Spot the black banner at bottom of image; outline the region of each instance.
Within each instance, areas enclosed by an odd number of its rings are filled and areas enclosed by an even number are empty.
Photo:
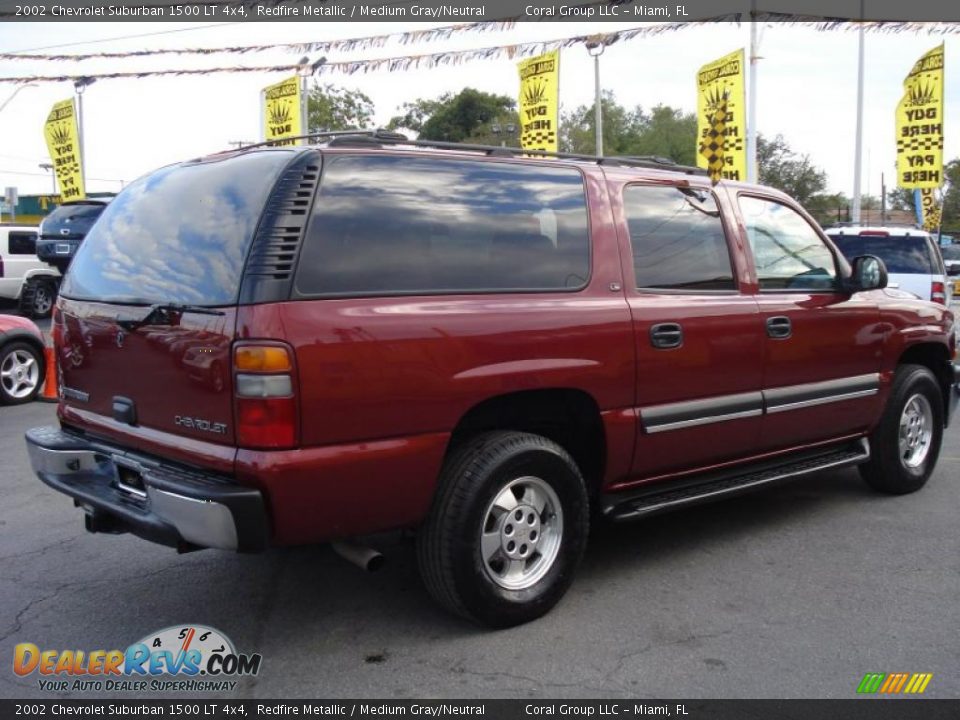
[[[845,700],[548,700],[425,700],[421,701],[363,700],[143,700],[0,700],[0,717],[130,718],[157,717],[217,720],[224,718],[354,718],[358,719],[423,717],[438,720],[460,720],[466,716],[510,720],[529,720],[533,718],[616,720],[623,718],[674,718],[678,720],[739,720],[743,719],[786,720],[934,720],[960,718],[960,700],[910,699],[905,698],[871,699],[864,698]]]

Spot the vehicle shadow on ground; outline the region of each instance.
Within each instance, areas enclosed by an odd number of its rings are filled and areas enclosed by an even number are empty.
[[[283,613],[288,627],[306,627],[320,615],[327,622],[338,617],[347,620],[386,618],[414,628],[431,627],[431,634],[480,632],[471,624],[450,618],[432,603],[418,578],[413,541],[409,535],[391,534],[369,539],[388,558],[383,570],[368,574],[340,558],[327,545],[272,549],[263,554],[246,556],[208,550],[182,555],[129,536],[90,535],[81,530],[79,513],[73,511],[74,525],[64,527],[68,536],[56,554],[44,552],[39,559],[52,561],[50,565],[20,562],[16,579],[43,587],[56,582],[65,569],[64,553],[76,562],[58,585],[73,592],[103,592],[102,585],[110,585],[108,593],[119,601],[99,620],[109,625],[129,611],[155,616],[160,624],[183,622],[187,616],[214,625],[231,626],[246,615],[263,622],[268,615]],[[625,570],[643,571],[645,566],[658,566],[706,552],[723,543],[755,539],[761,543],[766,534],[802,528],[807,517],[825,510],[844,512],[844,507],[879,498],[864,486],[854,470],[835,472],[738,497],[657,516],[639,522],[595,525],[572,592],[589,587],[602,593],[603,582]],[[66,595],[58,613],[64,625],[97,623],[99,619],[72,612]],[[70,577],[92,562],[99,566],[106,560],[111,566],[107,575],[73,582]],[[45,604],[57,602],[53,595]]]
[[[253,698],[261,688],[311,686],[310,666],[302,662],[305,657],[323,659],[324,664],[343,664],[375,679],[395,655],[423,665],[422,674],[456,674],[456,667],[430,667],[438,647],[456,655],[463,641],[489,648],[507,639],[533,642],[570,633],[569,625],[594,603],[658,603],[651,587],[666,575],[681,577],[684,591],[709,595],[715,578],[702,565],[704,555],[719,551],[738,565],[756,560],[739,556],[741,547],[762,547],[779,534],[794,533],[803,544],[817,531],[809,523],[818,516],[845,514],[864,502],[887,502],[867,489],[853,470],[832,472],[731,499],[632,523],[596,527],[569,596],[546,618],[506,633],[494,633],[447,614],[432,602],[419,580],[412,538],[395,533],[370,539],[388,557],[384,569],[371,575],[346,562],[326,546],[283,548],[250,557],[208,550],[184,555],[129,537],[84,534],[76,510],[61,514],[52,534],[62,538],[46,547],[2,560],[2,579],[19,587],[13,623],[0,638],[0,652],[11,653],[14,642],[38,642],[48,647],[123,648],[160,628],[189,623],[206,624],[226,632],[241,652],[262,652],[272,667],[266,676],[243,684],[242,693]],[[0,684],[0,695],[37,692],[35,680],[10,678]],[[470,674],[470,662],[462,661],[464,679]]]

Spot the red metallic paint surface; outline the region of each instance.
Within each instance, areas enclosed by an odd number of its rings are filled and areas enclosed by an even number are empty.
[[[57,318],[57,358],[64,387],[90,395],[86,402],[67,396],[61,403],[61,418],[82,424],[81,415],[70,415],[75,410],[112,419],[112,398],[118,395],[133,400],[137,411],[137,430],[102,422],[98,429],[110,437],[121,437],[134,448],[146,450],[151,441],[147,438],[168,433],[175,453],[182,454],[173,437],[229,447],[234,445],[232,386],[230,375],[230,353],[236,310],[226,307],[222,316],[183,313],[170,324],[147,325],[136,329],[123,329],[117,323],[117,318],[137,318],[146,314],[147,308],[142,307],[75,301],[60,297]],[[226,431],[220,434],[176,423],[177,416],[224,424]]]
[[[264,489],[272,516],[273,543],[281,545],[300,544],[417,525],[427,514],[449,436],[443,432],[418,436],[278,452],[239,451],[237,457],[237,477],[242,483]]]
[[[589,285],[581,292],[319,300],[246,306],[230,310],[216,329],[207,317],[184,315],[177,328],[145,328],[128,334],[121,349],[116,346],[115,307],[61,300],[62,313],[56,329],[65,385],[91,394],[88,404],[66,399],[59,408],[62,420],[142,451],[233,474],[239,482],[264,490],[276,544],[305,543],[419,524],[429,510],[451,432],[467,411],[491,397],[532,389],[569,388],[589,395],[600,409],[606,445],[604,487],[613,490],[671,478],[864,432],[877,420],[898,358],[913,343],[945,343],[954,318],[946,309],[877,292],[852,296],[760,294],[735,205],[736,183],[717,190],[740,291],[725,295],[646,293],[633,289],[632,257],[620,197],[625,182],[675,182],[675,174],[584,166],[593,244]],[[228,372],[224,387],[210,369],[213,359],[227,361],[231,340],[283,340],[293,348],[296,361],[294,384],[300,409],[299,450],[267,452],[233,448],[232,382]],[[655,434],[645,433],[637,418],[643,407],[857,375],[880,371],[884,384],[877,398]],[[649,342],[649,325],[671,321],[683,324],[685,345],[676,351],[653,350]],[[137,401],[142,423],[134,428],[111,419],[110,397],[124,394]],[[221,438],[173,424],[178,413],[228,423],[229,433]],[[776,343],[765,335],[765,317],[787,313],[794,322],[794,341]],[[689,175],[685,182],[709,191],[704,178]],[[199,357],[199,346],[211,348],[210,357]],[[777,192],[769,196],[796,206]]]
[[[293,346],[297,360],[302,446],[319,450],[290,454],[258,455],[251,461],[243,450],[238,457],[238,473],[253,482],[257,476],[269,495],[278,536],[290,543],[309,532],[330,534],[326,520],[302,526],[304,515],[338,513],[337,532],[368,532],[420,522],[429,507],[447,441],[422,449],[420,438],[446,438],[467,411],[490,397],[527,390],[558,388],[579,390],[592,397],[601,410],[608,437],[608,475],[627,472],[633,441],[633,336],[623,291],[617,241],[601,175],[593,168],[587,175],[593,241],[591,278],[586,289],[571,293],[493,294],[316,300],[243,307],[238,312],[238,336],[247,339],[282,338]],[[364,498],[365,511],[350,505]]]

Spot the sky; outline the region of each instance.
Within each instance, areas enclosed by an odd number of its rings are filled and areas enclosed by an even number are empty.
[[[234,142],[260,139],[259,90],[290,73],[249,73],[190,77],[100,81],[88,88],[83,99],[87,192],[113,191],[156,167],[226,149]],[[769,23],[761,28],[757,104],[758,130],[768,137],[782,134],[792,147],[828,173],[828,191],[853,194],[858,40],[856,31],[827,31]],[[292,22],[195,24],[185,23],[0,23],[0,49],[7,52],[59,46],[46,52],[61,53],[319,41],[430,27],[423,23]],[[626,107],[669,105],[691,112],[696,110],[695,73],[700,66],[749,44],[749,26],[723,23],[631,40],[608,47],[601,58],[601,85]],[[879,195],[883,172],[890,190],[895,180],[894,110],[902,92],[902,80],[918,57],[944,40],[942,35],[867,33],[864,113],[863,192]],[[469,88],[515,96],[519,83],[514,60],[479,60],[453,67],[349,75],[329,73],[317,79],[365,92],[375,102],[377,123],[384,126],[404,102]],[[50,193],[52,177],[38,165],[49,161],[41,129],[52,105],[73,95],[71,83],[51,83],[21,89],[0,112],[0,187],[16,186],[21,194]],[[3,61],[0,76],[83,74],[149,69],[297,63],[300,55],[273,51],[248,55],[187,56],[75,62]],[[553,23],[529,22],[504,32],[464,32],[444,41],[403,45],[396,43],[365,51],[329,53],[329,60],[393,56],[551,39],[631,27],[629,23]],[[593,61],[581,45],[561,51],[560,98],[563,109],[593,102]],[[960,37],[946,37],[946,161],[960,155],[960,131],[949,131],[960,119]],[[0,106],[10,98],[15,85],[0,84]],[[118,36],[149,35],[121,40]]]

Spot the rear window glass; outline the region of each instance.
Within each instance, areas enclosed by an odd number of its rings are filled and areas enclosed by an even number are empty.
[[[290,151],[253,152],[228,159],[163,168],[134,182],[109,204],[78,250],[60,292],[69,298],[121,302],[173,302],[202,305],[222,305],[236,302],[244,260],[266,198],[281,170],[291,158]]]
[[[89,204],[67,205],[60,206],[52,211],[49,217],[59,219],[67,217],[74,218],[83,218],[97,215],[104,209],[104,205],[99,203],[91,203]]]
[[[830,234],[831,239],[849,261],[861,255],[874,255],[883,260],[889,273],[934,274],[936,265],[932,255],[928,239],[921,236],[881,236],[835,235]]]
[[[302,295],[358,295],[527,290],[573,290],[585,285],[589,275],[588,220],[582,176],[573,168],[401,156],[342,156],[326,160],[321,187],[298,268],[295,288]]]

